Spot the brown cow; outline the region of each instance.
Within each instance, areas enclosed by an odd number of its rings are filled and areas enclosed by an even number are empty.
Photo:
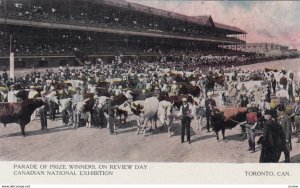
[[[97,82],[97,85],[96,83],[97,87],[104,88],[108,89],[110,85],[110,82],[106,82],[101,81]]]
[[[272,72],[270,71],[274,72],[278,72],[278,70],[277,69],[265,68],[265,72]]]
[[[38,108],[46,104],[43,100],[39,99],[29,99],[27,100],[22,102],[14,103],[0,103],[0,122],[4,124],[6,127],[6,124],[13,123],[19,123],[21,128],[22,134],[24,137],[25,135],[25,127],[30,121],[32,113]]]
[[[72,84],[70,83],[63,83],[59,82],[61,83],[54,83],[53,85],[55,90],[62,90],[69,87],[72,87]]]

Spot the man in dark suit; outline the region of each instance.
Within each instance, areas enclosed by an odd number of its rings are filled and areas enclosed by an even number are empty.
[[[40,119],[41,125],[41,130],[44,131],[44,130],[48,131],[47,124],[47,105],[43,105],[43,106],[39,108]]]
[[[207,95],[208,95],[208,99],[205,100],[206,113],[206,117],[207,125],[206,123],[207,132],[210,132],[210,125],[212,124],[211,117],[212,110],[216,107],[216,102],[212,97],[212,92],[208,92]]]
[[[285,162],[290,162],[290,152],[292,149],[292,145],[291,141],[292,131],[291,121],[289,115],[287,111],[284,111],[280,117],[279,116],[281,126],[282,126],[283,131],[285,135],[285,140],[286,144],[282,147],[284,154],[285,158]]]
[[[111,135],[114,135],[115,133],[115,111],[112,105],[111,106],[112,98],[110,98],[107,102],[107,108],[105,110],[105,115],[107,119],[108,123],[108,127]]]
[[[275,163],[279,161],[280,156],[283,146],[285,146],[286,142],[285,141],[285,136],[282,130],[282,127],[273,119],[269,110],[266,110],[264,117],[267,120],[264,124],[264,130],[262,139],[260,139],[261,141],[262,146],[260,158],[259,162],[262,163],[269,163],[267,162]]]
[[[271,84],[273,91],[274,96],[276,93],[276,88],[277,82],[275,78],[274,79],[274,75],[272,75],[271,80]]]
[[[185,132],[187,135],[187,140],[189,143],[190,145],[190,126],[192,114],[192,109],[190,105],[188,104],[187,99],[188,98],[182,98],[183,105],[180,108],[179,116],[181,117],[182,128],[181,135],[181,143],[184,143]]]

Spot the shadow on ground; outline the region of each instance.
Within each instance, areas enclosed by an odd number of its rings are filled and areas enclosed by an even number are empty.
[[[77,130],[73,128],[68,125],[64,125],[62,126],[61,126],[50,128],[47,130],[39,130],[41,129],[37,130],[29,131],[25,131],[25,137],[32,136],[34,136],[44,134],[50,134],[64,131],[71,130]],[[5,138],[12,137],[23,136],[21,132],[21,129],[20,132],[0,136],[0,138]]]

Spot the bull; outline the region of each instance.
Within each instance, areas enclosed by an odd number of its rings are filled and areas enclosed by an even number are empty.
[[[25,126],[30,122],[32,113],[38,108],[46,104],[43,100],[39,99],[29,99],[24,101],[15,103],[0,103],[0,122],[4,124],[5,127],[7,125],[5,124],[14,123],[19,123],[21,128],[22,134],[24,137],[25,135]]]
[[[225,140],[225,129],[231,129],[238,125],[240,123],[246,121],[247,108],[241,107],[232,107],[228,108],[222,109],[217,108],[213,109],[212,114],[212,126],[214,131],[215,131],[217,138],[218,142],[219,140],[219,131],[222,131],[223,140]]]
[[[72,100],[74,99],[70,98],[66,98],[68,99],[62,99],[58,101],[59,106],[61,107],[62,117],[62,122],[66,125],[70,122],[72,121]]]

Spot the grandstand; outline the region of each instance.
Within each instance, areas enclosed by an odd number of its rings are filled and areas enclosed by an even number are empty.
[[[2,65],[8,65],[9,57],[10,48],[15,54],[17,67],[44,66],[54,66],[66,64],[80,64],[86,57],[102,57],[105,61],[116,55],[146,57],[158,58],[160,56],[192,54],[215,54],[220,55],[225,54],[236,53],[233,51],[219,47],[225,45],[244,45],[246,40],[246,32],[238,28],[214,22],[211,16],[198,16],[192,17],[119,0],[0,0],[0,60]]]

